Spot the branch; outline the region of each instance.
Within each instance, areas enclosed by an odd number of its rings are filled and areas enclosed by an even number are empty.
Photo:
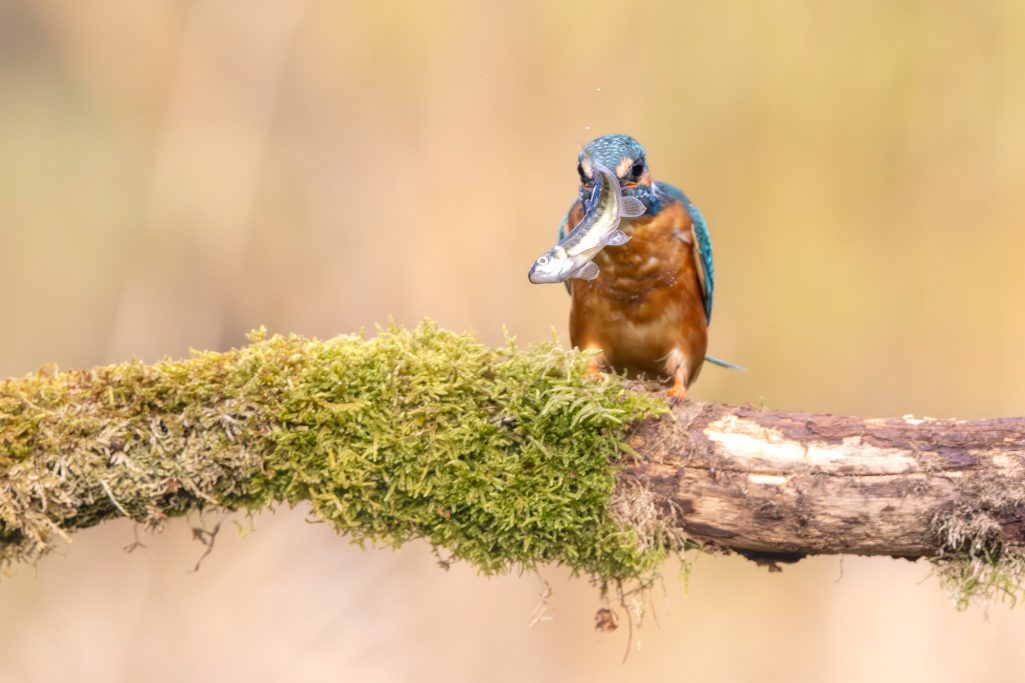
[[[1025,419],[1013,418],[968,421],[903,418],[871,419],[690,402],[671,417],[645,421],[634,428],[629,443],[643,456],[624,473],[663,501],[664,516],[692,539],[761,559],[795,559],[810,554],[886,555],[905,558],[942,557],[956,550],[980,556],[1018,549],[1025,543]]]
[[[737,552],[771,566],[809,554],[849,553],[931,559],[961,604],[973,595],[1016,595],[1025,563],[1025,420],[878,420],[761,410],[691,401],[670,413],[660,388],[611,377],[600,383],[586,377],[587,356],[548,344],[522,351],[513,344],[494,350],[426,323],[414,331],[391,329],[370,340],[348,336],[326,341],[256,335],[246,348],[148,365],[137,362],[66,373],[42,373],[0,383],[0,563],[34,561],[76,530],[119,516],[156,528],[172,517],[203,509],[256,510],[277,503],[309,503],[313,515],[358,542],[396,545],[420,537],[433,544],[443,562],[467,560],[487,573],[555,561],[605,582],[650,579],[668,553],[690,547]]]

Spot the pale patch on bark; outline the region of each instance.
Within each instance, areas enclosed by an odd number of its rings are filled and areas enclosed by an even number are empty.
[[[774,486],[785,485],[788,481],[788,477],[780,475],[756,474],[750,474],[748,477],[748,481],[753,484],[770,485]]]
[[[902,474],[918,471],[918,463],[908,451],[895,448],[881,448],[864,442],[860,436],[847,436],[839,443],[792,440],[779,431],[733,415],[727,415],[707,426],[703,431],[706,438],[721,445],[731,458],[759,460],[778,467],[797,464],[806,464],[820,468],[825,472],[864,470],[885,474]]]

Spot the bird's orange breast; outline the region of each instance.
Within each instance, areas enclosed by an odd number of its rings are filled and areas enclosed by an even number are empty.
[[[694,257],[690,216],[680,203],[666,206],[655,216],[646,215],[636,219],[624,220],[620,228],[633,238],[623,246],[605,248],[594,260],[601,272],[593,281],[573,280],[570,326],[572,344],[579,348],[601,349],[605,361],[617,371],[661,377],[670,375],[674,350],[686,358],[688,370],[687,385],[696,377],[704,358],[707,341],[707,322]],[[570,216],[570,225],[579,223],[583,209],[577,204]]]

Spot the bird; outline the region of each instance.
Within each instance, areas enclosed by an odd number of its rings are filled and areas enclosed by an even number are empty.
[[[593,259],[600,271],[593,280],[573,279],[566,282],[572,296],[569,325],[573,347],[594,352],[587,370],[592,375],[607,369],[633,376],[659,377],[673,382],[668,394],[674,404],[686,398],[689,386],[696,380],[705,358],[714,291],[714,273],[709,229],[701,212],[679,188],[652,178],[644,146],[628,135],[614,134],[597,137],[582,149],[576,162],[580,190],[559,226],[559,240],[582,221],[595,184],[595,161],[614,171],[625,195],[638,198],[647,210],[639,217],[624,219],[619,228],[632,239],[619,246],[607,246]]]

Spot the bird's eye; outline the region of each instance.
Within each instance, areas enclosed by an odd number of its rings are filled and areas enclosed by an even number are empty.
[[[577,170],[579,175],[581,179],[581,181],[586,181],[587,177],[583,168],[582,163],[578,163]]]
[[[634,178],[639,178],[644,172],[645,167],[643,161],[639,161],[633,165],[631,169],[631,173]]]

